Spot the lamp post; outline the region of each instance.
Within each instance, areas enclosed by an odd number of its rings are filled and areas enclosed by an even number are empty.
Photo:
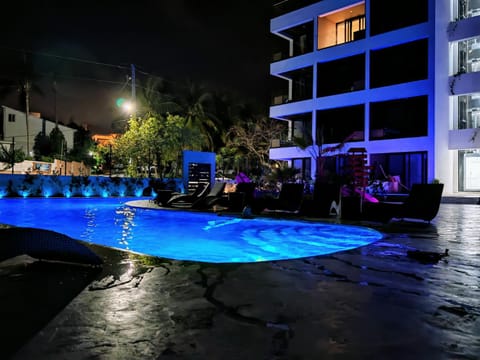
[[[134,105],[136,101],[136,80],[135,69],[135,65],[133,64],[131,64],[131,73],[132,73],[131,77],[132,83],[131,85],[131,89],[132,101]]]

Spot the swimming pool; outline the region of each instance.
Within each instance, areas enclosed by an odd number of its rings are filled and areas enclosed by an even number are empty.
[[[364,227],[293,220],[286,220],[265,218],[245,219],[228,216],[219,216],[213,213],[192,212],[188,211],[147,209],[129,206],[125,203],[134,199],[118,198],[0,198],[0,223],[18,226],[40,228],[59,232],[79,240],[140,253],[172,259],[219,263],[232,262],[252,262],[300,258],[333,253],[366,245],[376,241],[384,237],[378,231]]]

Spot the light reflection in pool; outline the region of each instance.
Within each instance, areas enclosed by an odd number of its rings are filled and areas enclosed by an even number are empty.
[[[363,227],[292,220],[285,220],[264,218],[244,219],[207,213],[172,210],[156,210],[131,207],[125,204],[132,199],[118,198],[72,198],[24,199],[0,199],[0,223],[28,227],[34,227],[57,231],[81,240],[98,244],[171,259],[221,263],[226,262],[251,262],[299,258],[332,253],[366,245],[382,238],[382,234],[372,229]]]

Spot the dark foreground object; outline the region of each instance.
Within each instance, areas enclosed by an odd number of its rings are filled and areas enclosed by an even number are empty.
[[[21,255],[28,255],[36,259],[43,260],[58,261],[97,266],[102,265],[102,260],[89,248],[78,241],[70,237],[60,233],[48,230],[32,228],[18,227],[11,227],[13,228],[0,229],[0,261]]]
[[[95,268],[55,262],[38,261],[28,257],[18,257],[10,261],[9,265],[0,266],[0,295],[2,327],[3,327],[0,354],[0,358],[7,359],[27,341],[45,326],[75,298],[95,277],[99,273],[99,268]]]

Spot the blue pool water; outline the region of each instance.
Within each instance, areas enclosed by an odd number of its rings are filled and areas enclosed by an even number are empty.
[[[382,234],[370,228],[313,222],[262,218],[244,219],[228,216],[219,216],[215,214],[174,210],[144,209],[125,205],[131,199],[119,198],[53,198],[7,199],[0,199],[0,223],[18,226],[41,228],[56,231],[77,239],[93,243],[171,259],[221,263],[228,262],[251,262],[299,258],[333,253],[366,245],[382,238]]]

